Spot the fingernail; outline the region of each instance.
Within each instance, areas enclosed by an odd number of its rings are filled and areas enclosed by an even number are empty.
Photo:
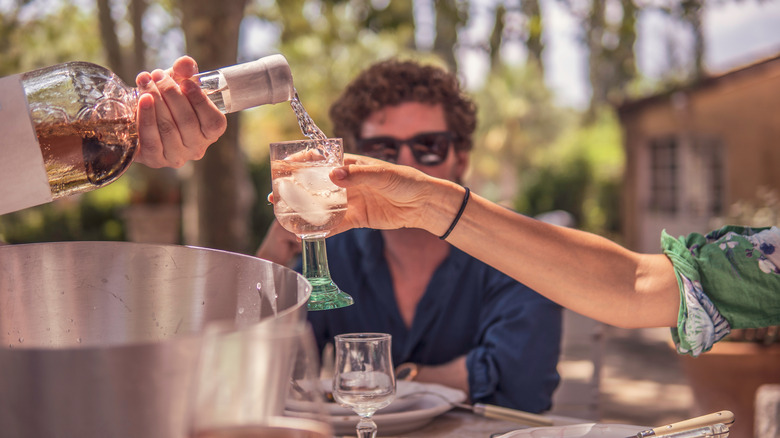
[[[151,77],[155,82],[159,82],[165,78],[165,74],[162,70],[158,69],[155,70],[151,72]]]
[[[137,81],[137,85],[142,88],[143,88],[147,87],[152,80],[151,76],[147,73],[142,73],[138,75]]]

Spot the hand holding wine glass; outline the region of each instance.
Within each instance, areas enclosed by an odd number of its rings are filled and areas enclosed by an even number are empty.
[[[202,90],[195,81],[189,79],[198,74],[198,67],[196,61],[187,55],[177,59],[169,69],[164,71],[158,69],[151,72],[140,72],[136,78],[139,93],[137,118],[139,147],[135,160],[152,168],[167,167],[181,167],[187,160],[200,159],[205,153],[207,148],[217,140],[227,129],[227,120],[222,111],[207,96],[208,90]],[[174,127],[163,130],[159,127]]]
[[[395,397],[395,378],[391,355],[391,335],[380,333],[339,334],[335,338],[336,359],[333,386],[333,396],[339,405],[353,409],[361,417],[356,427],[358,438],[372,438],[376,435],[377,427],[372,418],[375,411],[389,405]]]
[[[346,211],[347,199],[346,190],[333,184],[329,176],[331,170],[343,164],[343,149],[341,139],[324,138],[271,143],[270,153],[275,215],[280,224],[289,231],[299,236],[303,243],[303,274],[312,285],[312,291],[308,306],[308,310],[322,310],[343,307],[353,304],[352,297],[340,290],[331,279],[327,261],[325,238],[331,229],[342,220]]]

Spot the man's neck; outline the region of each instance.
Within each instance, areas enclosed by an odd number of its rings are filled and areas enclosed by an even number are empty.
[[[384,242],[384,250],[388,261],[403,269],[407,266],[438,266],[449,253],[450,245],[446,242],[439,239],[425,230],[408,228],[409,229],[387,230],[382,231]]]
[[[395,299],[402,318],[407,328],[412,326],[418,303],[424,294],[435,271],[449,253],[450,247],[448,243],[421,229],[382,230],[384,241],[384,253],[392,278]]]

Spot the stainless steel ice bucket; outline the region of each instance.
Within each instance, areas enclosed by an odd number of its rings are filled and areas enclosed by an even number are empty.
[[[259,323],[304,321],[310,286],[303,277],[283,266],[245,255],[193,247],[117,242],[61,242],[0,246],[0,437],[27,438],[66,437],[91,438],[179,438],[184,436],[187,401],[196,366],[202,330],[209,321],[231,319],[240,327]],[[268,375],[269,382],[281,377]]]

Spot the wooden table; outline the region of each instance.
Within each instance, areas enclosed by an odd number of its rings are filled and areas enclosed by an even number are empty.
[[[467,411],[459,409],[453,409],[435,418],[431,423],[420,429],[403,434],[393,435],[397,437],[412,438],[454,437],[463,438],[488,438],[494,435],[497,436],[511,431],[528,427],[514,422],[491,419],[479,416]],[[593,421],[568,417],[549,415],[555,425],[563,425],[588,423]],[[383,436],[379,428],[379,437]]]

